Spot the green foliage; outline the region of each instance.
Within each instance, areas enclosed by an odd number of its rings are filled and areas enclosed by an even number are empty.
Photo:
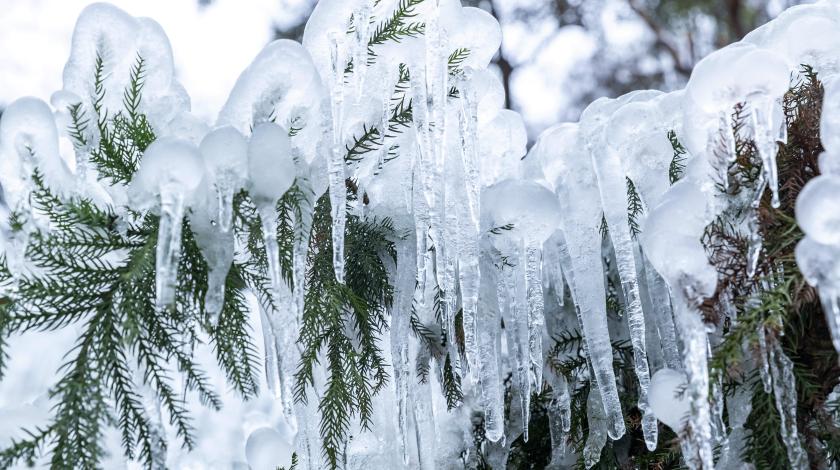
[[[628,200],[628,221],[632,237],[635,239],[641,232],[638,220],[644,212],[644,206],[641,198],[636,189],[634,182],[628,177],[626,177],[626,188]]]
[[[384,44],[389,41],[399,42],[406,38],[415,37],[424,33],[425,27],[425,23],[411,21],[411,19],[416,17],[415,7],[424,1],[422,0],[401,0],[391,17],[377,25],[369,41],[369,46]]]
[[[0,453],[0,467],[6,468],[19,461],[31,463],[48,453],[52,468],[97,468],[104,455],[102,439],[105,427],[114,424],[120,429],[125,456],[141,460],[149,469],[156,465],[156,454],[166,446],[138,391],[145,387],[151,390],[186,448],[193,447],[193,428],[185,405],[186,393],[196,393],[204,404],[218,410],[222,403],[190,353],[204,319],[203,300],[206,289],[207,267],[185,220],[175,309],[160,310],[155,307],[155,253],[158,223],[157,216],[134,214],[121,222],[111,208],[102,208],[83,198],[65,200],[52,193],[37,170],[33,177],[36,187],[32,197],[34,207],[50,219],[51,230],[33,232],[25,254],[34,269],[14,280],[3,262],[1,276],[3,284],[14,285],[15,296],[2,302],[2,335],[76,327],[82,330],[74,347],[68,352],[57,381],[48,394],[56,402],[49,425],[29,431]],[[103,60],[96,61],[93,109],[101,142],[91,158],[100,177],[115,183],[128,183],[136,170],[142,150],[155,138],[139,108],[144,62],[139,57],[124,95],[124,109],[110,119],[104,114]],[[244,285],[233,270],[228,279],[228,296],[219,325],[207,331],[221,366],[237,390],[247,399],[256,393],[254,348],[245,326]],[[70,132],[79,147],[90,141],[86,117],[81,104],[70,107],[72,122]],[[185,385],[184,392],[175,391],[170,364],[174,364]]]
[[[678,139],[674,130],[670,130],[667,135],[674,152],[672,160],[669,166],[669,180],[672,185],[682,178],[685,170],[685,166],[687,158],[687,151]]]
[[[372,397],[384,387],[389,376],[379,344],[379,336],[387,329],[386,308],[391,304],[393,294],[381,254],[385,253],[396,261],[396,254],[393,242],[389,241],[393,236],[393,226],[390,221],[364,221],[353,215],[348,217],[345,245],[346,255],[346,286],[335,281],[332,261],[331,226],[329,199],[325,194],[317,202],[311,238],[318,248],[309,250],[306,300],[299,341],[303,349],[302,360],[296,375],[295,394],[298,400],[307,401],[306,389],[315,385],[314,369],[319,362],[320,351],[324,350],[326,355],[327,381],[318,407],[321,414],[321,431],[327,463],[333,468],[338,466],[351,418],[357,415],[363,428],[367,429],[371,425]],[[354,333],[354,339],[348,336],[348,329]]]
[[[293,470],[297,470],[298,464],[298,458],[296,453],[292,453],[292,460],[290,465],[288,468],[288,470]],[[278,467],[277,470],[287,470],[285,467]]]

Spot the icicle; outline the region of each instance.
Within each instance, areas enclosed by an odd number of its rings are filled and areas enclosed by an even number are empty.
[[[778,152],[778,128],[774,128],[773,118],[774,114],[774,107],[780,106],[773,98],[762,94],[750,101],[752,128],[757,150],[762,162],[762,172],[772,193],[771,206],[776,209],[780,206],[778,180],[778,170],[776,160],[776,156]]]
[[[459,83],[459,93],[461,104],[461,108],[459,112],[460,122],[460,137],[462,150],[461,154],[465,173],[465,182],[467,186],[467,201],[469,209],[469,214],[475,226],[479,225],[480,207],[480,191],[481,173],[477,139],[478,125],[478,102],[475,91],[470,79],[472,71],[465,71],[465,76]]]
[[[771,393],[772,387],[772,379],[770,373],[770,367],[768,357],[769,352],[768,350],[765,332],[763,324],[761,324],[757,327],[758,347],[758,361],[759,373],[765,393]]]
[[[445,314],[445,327],[448,335],[453,336],[455,332],[455,318],[457,298],[456,291],[456,270],[458,258],[458,253],[462,252],[465,243],[461,234],[465,229],[469,232],[469,226],[463,223],[463,211],[461,205],[463,189],[459,177],[461,170],[456,159],[448,159],[446,163],[446,172],[444,198],[444,220],[443,235],[446,242],[443,247],[436,248],[436,256],[438,256],[437,269],[443,271],[443,281],[441,285],[444,294]],[[448,341],[452,357],[457,357],[457,349],[454,341]],[[478,285],[466,287],[478,289]],[[473,267],[471,274],[476,270]]]
[[[657,421],[650,411],[647,399],[650,380],[645,340],[645,320],[638,285],[636,266],[634,256],[634,246],[627,214],[627,198],[626,179],[618,153],[611,149],[604,152],[597,152],[590,150],[592,164],[596,174],[605,217],[609,227],[609,234],[614,250],[618,272],[621,282],[622,291],[626,300],[626,314],[633,348],[634,368],[639,384],[639,407],[643,415],[643,430],[647,448],[652,451],[656,448],[657,436]]]
[[[750,212],[747,216],[748,218],[748,235],[749,243],[747,253],[747,274],[751,279],[755,276],[760,258],[763,243],[763,239],[760,230],[760,224],[758,218],[758,211],[762,195],[767,186],[767,180],[763,174],[759,179],[756,190],[751,201]]]
[[[361,99],[364,88],[367,69],[368,49],[368,43],[370,38],[371,28],[371,16],[374,4],[374,0],[363,0],[362,4],[353,13],[353,25],[355,42],[353,45],[353,77],[355,84],[356,102]]]
[[[709,382],[707,358],[707,343],[705,327],[702,322],[700,313],[690,305],[684,296],[680,295],[675,301],[675,313],[676,323],[680,331],[685,349],[683,355],[687,380],[686,394],[690,405],[690,411],[686,433],[681,439],[685,451],[684,455],[686,463],[691,470],[714,470],[712,447],[711,415],[709,408]]]
[[[500,302],[506,306],[505,326],[508,340],[508,348],[515,366],[513,372],[514,380],[520,400],[523,425],[524,439],[528,440],[528,426],[530,414],[530,400],[531,390],[529,376],[529,365],[527,315],[525,311],[526,295],[524,288],[524,282],[518,282],[517,278],[522,275],[524,281],[518,250],[513,258],[518,261],[516,266],[503,266],[500,278],[501,285],[498,291]]]
[[[729,446],[721,451],[721,458],[717,468],[721,470],[742,470],[746,468],[744,463],[741,459],[741,455],[747,431],[743,428],[752,409],[751,396],[751,392],[744,387],[736,387],[733,395],[726,397],[726,404],[729,420],[729,426],[731,431],[728,437]]]
[[[542,336],[545,325],[541,267],[541,244],[528,240],[525,245],[525,270],[528,311],[529,348],[531,365],[535,376],[535,385],[539,391],[542,387],[543,355],[542,346]]]
[[[566,437],[571,428],[571,398],[568,389],[568,385],[564,376],[559,374],[549,374],[546,379],[551,381],[552,391],[552,399],[548,406],[548,410],[549,426],[552,452],[551,457],[551,461],[554,466],[559,466],[561,461],[565,457],[566,447]]]
[[[268,263],[268,273],[271,284],[271,290],[273,299],[278,309],[283,307],[280,302],[281,298],[281,292],[285,286],[285,281],[282,275],[282,268],[280,262],[280,252],[277,238],[278,222],[275,204],[263,203],[257,207],[261,219],[263,239],[266,251],[266,255]]]
[[[260,305],[261,328],[263,333],[264,355],[265,353],[264,366],[264,372],[268,389],[276,400],[282,396],[282,388],[280,380],[276,344],[276,340],[273,332],[273,328],[267,310]]]
[[[165,309],[170,307],[174,304],[177,285],[178,264],[180,259],[181,247],[181,237],[185,205],[184,200],[184,195],[179,188],[163,187],[161,191],[161,212],[156,257],[156,304],[159,309]]]
[[[500,336],[500,316],[502,299],[497,299],[498,289],[497,283],[485,282],[481,284],[483,303],[483,308],[478,310],[475,320],[477,330],[481,332],[477,338],[477,353],[480,358],[477,374],[483,404],[485,437],[491,442],[498,442],[504,439],[505,429],[505,415],[504,386],[500,371],[500,345],[497,340]],[[495,269],[484,262],[481,266],[485,271]],[[481,277],[488,278],[485,272]]]
[[[826,321],[829,327],[834,347],[836,351],[840,352],[840,292],[825,286],[821,286],[818,290],[819,295],[826,317]]]
[[[579,318],[586,341],[588,356],[591,362],[595,380],[607,417],[609,437],[615,440],[619,439],[626,431],[613,368],[613,356],[607,323],[606,312],[602,309],[596,309],[596,305],[605,305],[603,298],[605,290],[602,273],[591,267],[600,265],[600,252],[591,251],[584,256],[572,256],[570,261],[572,276],[573,299],[579,312]]]
[[[587,469],[592,468],[600,459],[602,450],[607,441],[608,433],[608,420],[604,410],[605,410],[598,387],[590,385],[590,389],[587,402],[588,434],[583,453],[584,464]]]
[[[559,252],[559,247],[555,239],[551,238],[543,245],[543,282],[544,288],[549,288],[553,290],[555,298],[559,307],[563,307],[565,300],[565,286]]]
[[[796,469],[806,469],[810,468],[807,455],[803,448],[797,429],[797,402],[796,385],[792,361],[786,356],[779,343],[775,342],[770,352],[770,367],[773,384],[773,392],[781,423],[780,433],[786,448],[791,468]]]
[[[655,270],[653,266],[644,258],[644,269],[648,290],[653,308],[652,312],[658,332],[666,366],[674,370],[682,370],[682,364],[680,360],[680,355],[672,313],[670,296],[667,285]]]
[[[216,182],[216,189],[218,208],[218,216],[217,218],[220,230],[225,233],[229,232],[232,226],[233,214],[233,204],[234,194],[236,189],[229,179],[223,179]]]
[[[409,458],[408,436],[409,386],[412,378],[409,354],[409,342],[410,332],[409,321],[415,285],[414,269],[416,265],[412,246],[413,240],[409,239],[397,245],[398,250],[396,279],[394,283],[396,289],[394,308],[391,314],[391,327],[390,331],[392,360],[394,371],[394,381],[397,403],[397,424],[398,438],[403,464],[408,466]]]
[[[414,403],[413,414],[417,444],[418,464],[417,468],[421,470],[433,470],[435,466],[436,433],[434,412],[432,404],[432,398],[433,392],[428,381],[424,383],[416,384],[413,389],[414,393],[413,401]]]
[[[344,244],[346,217],[346,203],[347,199],[345,178],[343,117],[344,109],[344,73],[347,62],[343,33],[334,31],[328,34],[331,44],[331,62],[332,70],[331,99],[333,146],[328,165],[330,202],[331,202],[333,257],[333,265],[337,282],[344,284]]]
[[[478,164],[476,135],[477,129],[477,106],[474,89],[465,81],[461,81],[460,88],[462,106],[459,113],[460,119],[461,163],[462,163],[467,204],[467,210],[461,222],[459,246],[461,255],[457,258],[461,277],[462,301],[464,308],[464,321],[467,326],[467,315],[474,318],[478,300],[477,292],[480,281],[480,272],[478,268],[480,229],[479,223],[480,171]],[[476,367],[478,359],[476,353],[467,351],[468,364],[472,368]],[[475,342],[476,330],[468,331],[465,327],[465,338],[469,338],[471,344]]]

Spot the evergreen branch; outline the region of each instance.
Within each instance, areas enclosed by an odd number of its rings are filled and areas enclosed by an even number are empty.
[[[669,166],[669,180],[672,185],[682,178],[685,168],[687,157],[687,151],[678,139],[674,130],[669,130],[667,136],[671,144],[674,154],[671,162]]]
[[[639,218],[644,214],[644,205],[640,196],[636,189],[634,182],[628,177],[626,177],[626,181],[628,204],[628,222],[632,238],[636,239],[641,232],[641,229],[639,223]]]
[[[373,46],[383,44],[390,41],[399,42],[406,38],[415,37],[424,33],[425,29],[425,24],[421,22],[407,22],[412,18],[418,16],[414,8],[424,0],[400,0],[399,4],[391,16],[375,27],[368,44],[369,51]]]

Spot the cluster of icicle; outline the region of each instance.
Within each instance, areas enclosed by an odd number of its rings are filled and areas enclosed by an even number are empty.
[[[99,3],[86,8],[78,20],[62,89],[47,103],[26,97],[7,107],[0,125],[0,177],[7,206],[23,216],[23,230],[6,231],[5,250],[13,274],[27,269],[23,253],[31,232],[50,229],[30,203],[33,167],[39,167],[48,185],[63,198],[82,194],[128,221],[140,211],[152,211],[161,217],[157,257],[157,304],[170,309],[175,301],[182,218],[186,216],[211,269],[206,303],[212,318],[222,310],[225,278],[235,253],[245,251],[232,230],[234,193],[247,188],[263,220],[272,298],[261,306],[268,386],[280,403],[288,426],[296,433],[295,447],[308,467],[319,467],[317,401],[294,403],[291,380],[300,355],[296,345],[303,308],[305,263],[315,196],[329,192],[332,209],[335,277],[343,283],[345,208],[364,217],[391,217],[402,236],[395,241],[399,259],[391,274],[395,292],[389,339],[393,389],[377,396],[372,431],[355,430],[347,449],[350,467],[447,467],[473,439],[468,409],[481,410],[488,449],[497,448],[502,467],[509,444],[528,429],[531,393],[548,383],[555,394],[549,408],[555,465],[562,465],[570,423],[570,392],[576,385],[545,366],[549,339],[572,328],[582,329],[589,373],[575,379],[592,381],[588,405],[589,435],[584,452],[587,467],[595,464],[607,439],[618,439],[626,432],[613,365],[611,341],[628,336],[632,344],[645,442],[651,450],[657,446],[657,417],[680,433],[686,462],[691,469],[713,469],[712,447],[721,443],[728,468],[739,468],[739,443],[747,413],[730,413],[730,436],[722,424],[723,397],[717,384],[710,389],[707,361],[712,339],[696,308],[714,290],[718,278],[700,242],[704,227],[727,207],[716,195],[717,158],[735,158],[729,116],[735,103],[747,103],[750,127],[763,163],[759,195],[767,186],[778,203],[775,149],[785,138],[780,101],[800,63],[813,65],[827,85],[821,172],[802,193],[796,213],[807,236],[796,253],[809,281],[819,288],[837,345],[840,341],[840,114],[837,108],[840,9],[829,2],[790,9],[742,41],[708,56],[697,66],[686,89],[670,93],[641,91],[592,103],[579,120],[546,130],[525,158],[527,136],[520,115],[504,109],[503,85],[487,67],[502,41],[498,22],[483,10],[461,7],[459,0],[424,0],[408,20],[425,26],[398,41],[373,39],[401,3],[394,0],[321,0],[310,18],[301,44],[284,40],[270,43],[241,75],[213,126],[189,113],[189,97],[175,79],[170,43],[157,23]],[[139,171],[129,186],[98,179],[88,160],[100,137],[95,124],[84,129],[84,142],[69,139],[69,106],[78,105],[91,117],[97,101],[93,87],[98,55],[103,61],[104,113],[124,112],[122,96],[138,54],[147,62],[142,107],[159,138],[144,153]],[[457,311],[462,311],[464,355],[453,340],[443,345],[462,379],[467,404],[449,412],[439,390],[440,363],[428,381],[417,381],[415,367],[423,345],[411,334],[410,312],[426,325],[436,325],[435,295],[442,292],[442,328],[454,339]],[[797,435],[791,362],[777,346],[768,348],[765,377],[776,396],[791,462],[801,468],[806,460]],[[284,280],[279,262],[275,204],[296,180],[309,196],[301,220],[295,220],[292,287]],[[614,259],[628,324],[616,330],[607,317],[604,252]],[[690,151],[684,178],[671,186],[668,169],[674,154],[667,135],[672,129]],[[646,207],[640,238],[634,237],[627,215],[628,178]],[[347,165],[347,148],[371,128],[378,129],[374,150]],[[369,199],[349,204],[344,180],[352,177]],[[510,374],[515,398],[506,421],[504,387]],[[412,104],[412,122],[400,122],[398,102]],[[610,239],[604,247],[599,229],[603,214]],[[675,389],[685,386],[684,398],[675,398]],[[761,239],[752,236],[757,257]]]

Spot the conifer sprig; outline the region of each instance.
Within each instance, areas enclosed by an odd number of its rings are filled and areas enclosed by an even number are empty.
[[[36,209],[50,219],[51,230],[33,233],[25,255],[33,269],[19,276],[14,295],[0,304],[0,328],[4,335],[32,330],[54,330],[81,324],[82,332],[59,372],[61,376],[49,393],[56,402],[49,425],[27,432],[27,436],[0,452],[0,467],[7,468],[16,462],[33,463],[43,454],[49,455],[52,468],[97,468],[104,455],[102,433],[107,425],[116,424],[121,433],[124,452],[130,458],[138,458],[149,468],[159,465],[160,453],[166,445],[138,390],[148,388],[187,448],[194,443],[192,423],[186,409],[186,393],[196,393],[203,404],[218,410],[222,403],[190,352],[203,320],[203,302],[207,281],[207,267],[185,220],[175,309],[162,311],[155,308],[155,251],[158,223],[157,216],[140,214],[120,221],[110,207],[100,207],[83,198],[65,200],[53,194],[37,170],[33,176],[36,189],[31,198]],[[144,62],[140,58],[132,72],[131,84],[124,94],[126,114],[119,112],[109,119],[104,111],[104,62],[99,56],[96,62],[93,108],[101,139],[92,159],[99,176],[120,184],[129,182],[146,146],[155,138],[140,108]],[[245,326],[246,305],[242,293],[243,284],[234,269],[228,279],[228,298],[218,326],[207,332],[215,346],[220,365],[236,387],[246,398],[255,394],[254,349]],[[71,133],[80,152],[89,143],[87,118],[81,105],[71,106]],[[174,389],[172,363],[186,386],[183,393]],[[4,260],[0,275],[4,284],[13,282]]]

